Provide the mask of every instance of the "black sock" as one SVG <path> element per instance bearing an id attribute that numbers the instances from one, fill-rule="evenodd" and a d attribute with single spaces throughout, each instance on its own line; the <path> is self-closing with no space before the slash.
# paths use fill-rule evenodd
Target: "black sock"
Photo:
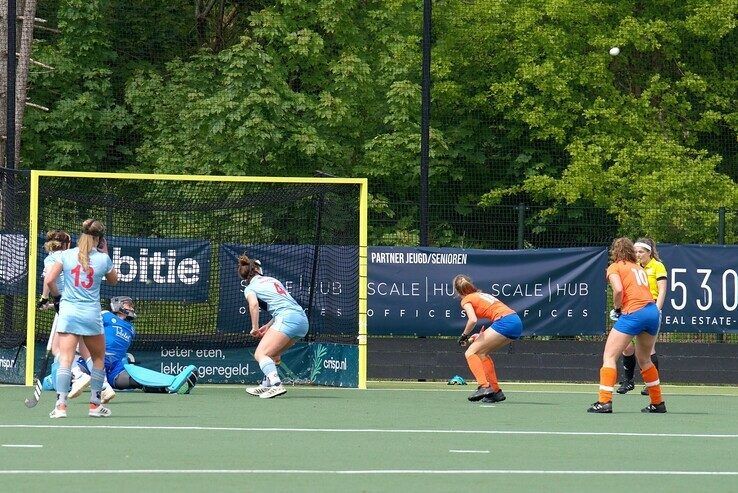
<path id="1" fill-rule="evenodd" d="M 634 372 L 636 364 L 636 359 L 634 354 L 626 357 L 625 355 L 622 357 L 623 361 L 623 365 L 625 381 L 632 381 L 634 377 Z"/>
<path id="2" fill-rule="evenodd" d="M 657 355 L 655 353 L 650 356 L 652 362 L 657 369 L 658 371 L 659 367 L 659 364 Z"/>

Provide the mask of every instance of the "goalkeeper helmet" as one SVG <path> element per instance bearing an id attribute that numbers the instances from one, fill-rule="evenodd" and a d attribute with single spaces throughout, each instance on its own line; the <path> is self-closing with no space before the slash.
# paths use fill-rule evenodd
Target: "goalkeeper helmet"
<path id="1" fill-rule="evenodd" d="M 119 296 L 115 297 L 112 297 L 110 301 L 110 307 L 112 312 L 117 313 L 123 313 L 125 316 L 125 320 L 130 321 L 134 320 L 137 316 L 134 310 L 134 303 L 131 297 L 125 296 Z"/>

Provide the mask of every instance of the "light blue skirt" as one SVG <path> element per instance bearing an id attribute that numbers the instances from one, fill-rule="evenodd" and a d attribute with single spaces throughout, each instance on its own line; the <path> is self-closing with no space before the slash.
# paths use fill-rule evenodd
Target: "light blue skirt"
<path id="1" fill-rule="evenodd" d="M 62 300 L 60 304 L 60 308 L 57 331 L 60 333 L 68 333 L 85 336 L 93 336 L 103 334 L 104 331 L 101 314 L 101 308 L 99 303 L 74 303 Z"/>
<path id="2" fill-rule="evenodd" d="M 307 334 L 309 327 L 307 316 L 301 311 L 294 311 L 286 310 L 274 317 L 274 322 L 271 328 L 272 328 L 283 333 L 292 339 L 298 339 L 303 337 Z"/>

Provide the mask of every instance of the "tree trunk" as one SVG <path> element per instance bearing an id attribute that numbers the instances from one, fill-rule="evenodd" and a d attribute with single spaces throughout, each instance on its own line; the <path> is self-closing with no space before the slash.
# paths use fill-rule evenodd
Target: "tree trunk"
<path id="1" fill-rule="evenodd" d="M 28 71 L 33 39 L 34 22 L 37 4 L 37 0 L 25 0 L 23 8 L 23 19 L 20 40 L 20 48 L 17 69 L 16 97 L 15 146 L 15 154 L 16 166 L 20 161 L 21 130 L 25 112 L 27 93 Z"/>
<path id="2" fill-rule="evenodd" d="M 7 45 L 7 20 L 8 0 L 0 0 L 0 113 L 0 138 L 3 142 L 0 146 L 0 167 L 5 167 L 5 157 L 6 129 L 7 89 L 7 58 L 8 54 Z"/>

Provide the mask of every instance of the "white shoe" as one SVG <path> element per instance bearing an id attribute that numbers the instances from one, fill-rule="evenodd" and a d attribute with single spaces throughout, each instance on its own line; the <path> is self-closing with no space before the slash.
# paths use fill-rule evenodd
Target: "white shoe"
<path id="1" fill-rule="evenodd" d="M 60 418 L 66 418 L 67 416 L 67 409 L 66 405 L 57 405 L 52 411 L 49 415 L 49 417 L 53 419 Z"/>
<path id="2" fill-rule="evenodd" d="M 246 388 L 246 392 L 251 395 L 254 396 L 259 396 L 267 391 L 272 387 L 260 385 L 259 386 Z"/>
<path id="3" fill-rule="evenodd" d="M 101 402 L 102 404 L 106 404 L 115 398 L 116 394 L 112 387 L 108 386 L 108 387 L 103 388 L 101 392 Z"/>
<path id="4" fill-rule="evenodd" d="M 111 410 L 101 404 L 96 407 L 91 407 L 88 414 L 91 417 L 108 417 L 112 414 Z"/>
<path id="5" fill-rule="evenodd" d="M 91 379 L 90 375 L 84 373 L 73 382 L 70 392 L 68 395 L 69 398 L 76 398 L 89 386 Z"/>
<path id="6" fill-rule="evenodd" d="M 275 386 L 269 387 L 263 392 L 259 394 L 259 397 L 265 399 L 273 398 L 282 395 L 286 393 L 286 389 L 280 384 Z"/>

